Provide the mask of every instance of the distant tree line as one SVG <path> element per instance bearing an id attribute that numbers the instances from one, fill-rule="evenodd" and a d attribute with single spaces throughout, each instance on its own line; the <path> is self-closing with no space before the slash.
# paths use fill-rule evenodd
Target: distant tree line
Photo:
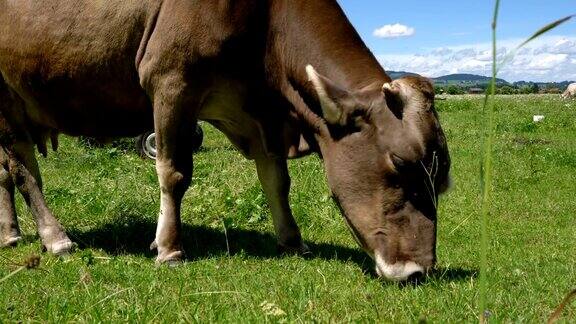
<path id="1" fill-rule="evenodd" d="M 496 88 L 496 93 L 504 95 L 525 94 L 560 94 L 564 90 L 555 84 L 551 83 L 544 86 L 540 86 L 536 83 L 528 83 L 525 82 L 517 84 L 498 84 Z M 437 85 L 435 85 L 435 94 L 445 94 L 456 95 L 473 93 L 478 94 L 485 93 L 488 87 L 488 84 L 466 85 L 451 84 L 447 85 Z"/>

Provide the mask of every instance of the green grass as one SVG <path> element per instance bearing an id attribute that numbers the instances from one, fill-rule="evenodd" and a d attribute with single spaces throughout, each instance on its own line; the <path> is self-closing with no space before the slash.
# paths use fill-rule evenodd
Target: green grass
<path id="1" fill-rule="evenodd" d="M 337 209 L 330 200 L 320 159 L 312 157 L 289 162 L 293 183 L 291 195 L 293 210 L 304 236 L 316 255 L 311 258 L 277 256 L 270 216 L 252 162 L 244 160 L 220 134 L 206 124 L 204 149 L 196 155 L 194 183 L 183 204 L 184 240 L 189 261 L 179 268 L 154 267 L 154 255 L 147 249 L 154 235 L 159 193 L 153 162 L 140 160 L 133 152 L 124 153 L 123 148 L 86 149 L 74 139 L 62 138 L 61 150 L 40 161 L 44 177 L 47 201 L 80 248 L 70 258 L 62 259 L 42 254 L 40 269 L 21 271 L 0 284 L 0 321 L 130 321 L 134 322 L 205 321 L 243 322 L 280 321 L 370 321 L 400 322 L 424 320 L 434 322 L 477 322 L 480 225 L 479 163 L 483 120 L 482 97 L 459 96 L 436 102 L 452 154 L 455 188 L 440 200 L 438 243 L 439 272 L 422 285 L 402 287 L 376 279 L 372 272 L 372 261 L 357 248 Z M 488 258 L 487 308 L 491 311 L 490 321 L 545 321 L 569 290 L 576 286 L 576 201 L 574 194 L 576 179 L 576 101 L 564 102 L 553 96 L 497 96 L 494 147 L 494 179 L 490 213 L 490 244 Z M 18 197 L 19 218 L 26 240 L 16 248 L 0 250 L 0 280 L 18 267 L 6 260 L 19 264 L 40 251 L 34 223 L 22 200 Z M 576 305 L 569 305 L 561 316 L 565 321 L 576 318 Z M 536 114 L 546 115 L 544 122 L 534 124 L 531 117 Z"/>

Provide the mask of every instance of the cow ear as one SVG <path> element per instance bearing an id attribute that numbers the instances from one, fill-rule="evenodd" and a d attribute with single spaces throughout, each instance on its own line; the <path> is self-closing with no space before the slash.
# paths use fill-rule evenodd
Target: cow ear
<path id="1" fill-rule="evenodd" d="M 384 83 L 382 90 L 385 97 L 386 103 L 388 107 L 392 112 L 398 119 L 402 119 L 403 115 L 404 107 L 405 103 L 402 97 L 401 90 L 398 85 L 391 83 Z"/>
<path id="2" fill-rule="evenodd" d="M 345 98 L 349 97 L 349 93 L 335 84 L 329 79 L 321 75 L 309 64 L 306 68 L 307 75 L 309 80 L 313 85 L 318 97 L 322 110 L 323 117 L 328 124 L 345 126 L 346 122 L 346 116 L 345 109 L 341 103 Z"/>

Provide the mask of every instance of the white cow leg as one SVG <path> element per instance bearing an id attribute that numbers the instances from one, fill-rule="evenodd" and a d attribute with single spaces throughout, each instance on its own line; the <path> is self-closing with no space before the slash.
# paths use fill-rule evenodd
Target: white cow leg
<path id="1" fill-rule="evenodd" d="M 160 187 L 160 209 L 155 239 L 151 247 L 157 249 L 158 255 L 156 261 L 158 263 L 176 263 L 182 260 L 184 256 L 184 251 L 181 242 L 181 220 L 180 211 L 182 198 L 191 181 L 191 172 L 183 171 L 181 168 L 169 161 L 157 159 L 156 166 Z"/>
<path id="2" fill-rule="evenodd" d="M 255 160 L 259 179 L 271 210 L 274 225 L 279 247 L 283 251 L 287 252 L 306 253 L 309 251 L 308 247 L 303 243 L 300 231 L 291 212 L 289 204 L 290 179 L 287 166 L 287 162 L 285 159 L 269 158 L 259 158 Z"/>
<path id="3" fill-rule="evenodd" d="M 58 255 L 68 254 L 74 245 L 64 232 L 63 228 L 49 209 L 45 201 L 42 191 L 42 182 L 32 143 L 31 142 L 18 142 L 10 148 L 13 154 L 9 154 L 9 169 L 13 182 L 18 188 L 32 212 L 36 221 L 39 235 L 43 245 L 48 252 Z"/>
<path id="4" fill-rule="evenodd" d="M 14 205 L 14 184 L 10 175 L 6 168 L 8 164 L 8 160 L 3 148 L 0 147 L 0 247 L 7 246 L 14 246 L 21 238 Z"/>

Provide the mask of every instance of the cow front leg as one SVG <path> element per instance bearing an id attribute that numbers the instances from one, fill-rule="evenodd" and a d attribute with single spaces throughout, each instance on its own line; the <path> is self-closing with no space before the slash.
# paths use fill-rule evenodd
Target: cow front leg
<path id="1" fill-rule="evenodd" d="M 8 167 L 8 159 L 6 154 L 2 147 L 0 147 L 0 247 L 7 246 L 14 246 L 21 238 L 14 203 L 14 193 L 15 187 L 11 177 L 7 169 Z"/>
<path id="2" fill-rule="evenodd" d="M 17 142 L 14 146 L 7 150 L 9 170 L 11 176 L 14 183 L 24 198 L 32 213 L 35 218 L 37 224 L 38 232 L 44 247 L 47 251 L 56 255 L 61 255 L 69 253 L 73 246 L 72 241 L 68 238 L 59 222 L 53 215 L 46 204 L 42 190 L 42 183 L 38 166 L 34 151 L 34 147 L 31 142 Z"/>
<path id="3" fill-rule="evenodd" d="M 258 176 L 271 211 L 279 249 L 283 252 L 304 254 L 309 252 L 308 247 L 303 243 L 300 231 L 295 221 L 290 208 L 289 203 L 290 179 L 287 166 L 287 162 L 285 159 L 264 157 L 256 159 L 256 164 Z"/>
<path id="4" fill-rule="evenodd" d="M 191 106 L 182 104 L 189 101 L 183 100 L 180 96 L 182 92 L 177 91 L 184 82 L 167 83 L 164 91 L 155 92 L 154 111 L 154 118 L 157 150 L 156 167 L 160 188 L 160 209 L 155 239 L 150 248 L 156 248 L 158 253 L 156 263 L 176 264 L 184 258 L 184 252 L 181 242 L 181 201 L 191 182 L 193 166 L 192 153 L 192 140 L 196 122 L 189 114 L 190 110 L 185 110 Z"/>

